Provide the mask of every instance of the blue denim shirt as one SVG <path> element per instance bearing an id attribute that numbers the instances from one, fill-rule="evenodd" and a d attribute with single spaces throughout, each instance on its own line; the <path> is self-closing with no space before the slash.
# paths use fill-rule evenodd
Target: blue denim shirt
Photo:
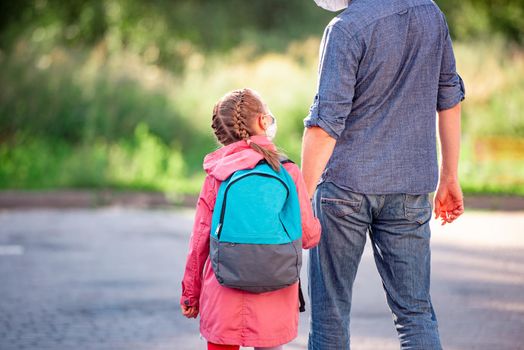
<path id="1" fill-rule="evenodd" d="M 353 0 L 345 11 L 331 21 L 325 30 L 320 49 L 319 80 L 318 90 L 308 116 L 303 122 L 306 127 L 319 126 L 338 141 L 320 181 L 329 181 L 356 192 L 370 194 L 406 193 L 411 194 L 422 194 L 435 191 L 438 180 L 438 171 L 436 133 L 436 111 L 451 108 L 465 98 L 464 84 L 457 73 L 452 45 L 445 17 L 432 0 Z"/>

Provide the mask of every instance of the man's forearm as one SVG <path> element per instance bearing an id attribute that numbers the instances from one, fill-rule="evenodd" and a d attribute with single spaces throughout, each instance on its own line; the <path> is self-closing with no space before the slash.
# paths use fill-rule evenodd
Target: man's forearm
<path id="1" fill-rule="evenodd" d="M 441 179 L 445 179 L 454 180 L 458 178 L 458 165 L 460 153 L 461 121 L 461 106 L 460 103 L 449 109 L 440 111 L 438 124 L 439 126 L 439 136 L 440 140 L 442 161 L 441 166 Z"/>
<path id="2" fill-rule="evenodd" d="M 310 198 L 312 198 L 318 182 L 332 153 L 336 143 L 336 140 L 330 136 L 321 127 L 312 127 L 310 128 L 306 128 L 303 139 L 302 145 L 301 166 L 304 179 L 308 193 Z"/>

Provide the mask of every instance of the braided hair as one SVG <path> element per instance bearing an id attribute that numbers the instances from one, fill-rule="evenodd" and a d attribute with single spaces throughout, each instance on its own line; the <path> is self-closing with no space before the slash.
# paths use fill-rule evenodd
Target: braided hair
<path id="1" fill-rule="evenodd" d="M 248 88 L 231 91 L 220 99 L 213 108 L 212 122 L 211 126 L 220 144 L 225 145 L 242 140 L 248 141 L 253 134 L 253 126 L 256 121 L 257 114 L 264 113 L 263 104 L 257 93 Z M 275 151 L 267 149 L 253 142 L 247 142 L 253 149 L 261 154 L 272 168 L 277 172 L 280 168 L 279 153 Z"/>

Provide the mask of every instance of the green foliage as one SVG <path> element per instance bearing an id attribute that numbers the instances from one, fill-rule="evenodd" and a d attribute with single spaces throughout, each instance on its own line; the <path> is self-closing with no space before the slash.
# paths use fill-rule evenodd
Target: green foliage
<path id="1" fill-rule="evenodd" d="M 149 67 L 140 62 L 133 62 L 130 56 L 122 56 L 115 60 L 107 60 L 97 57 L 96 52 L 88 53 L 55 48 L 51 53 L 42 53 L 30 47 L 27 43 L 21 42 L 16 52 L 0 61 L 0 92 L 0 139 L 11 140 L 21 131 L 34 137 L 58 140 L 74 145 L 89 144 L 98 139 L 110 142 L 131 138 L 138 124 L 142 121 L 146 122 L 149 129 L 167 145 L 185 148 L 185 160 L 189 162 L 202 157 L 201 145 L 213 143 L 208 130 L 195 129 L 191 120 L 182 116 L 170 95 L 174 93 L 171 80 L 160 77 L 165 72 L 153 67 Z"/>
<path id="2" fill-rule="evenodd" d="M 152 1 L 130 0 L 78 0 L 72 1 L 50 0 L 20 0 L 0 2 L 0 47 L 11 48 L 20 38 L 36 40 L 49 49 L 56 45 L 72 47 L 89 47 L 104 41 L 112 53 L 126 50 L 141 56 L 146 62 L 159 64 L 172 70 L 181 70 L 188 55 L 195 51 L 214 51 L 225 52 L 235 47 L 257 41 L 257 50 L 264 52 L 277 50 L 284 51 L 290 40 L 300 40 L 313 35 L 319 35 L 334 14 L 317 7 L 313 0 L 256 0 L 252 1 L 234 0 L 156 0 Z M 452 34 L 459 40 L 486 38 L 496 35 L 520 43 L 524 43 L 524 2 L 520 0 L 436 0 L 447 16 Z"/>
<path id="3" fill-rule="evenodd" d="M 312 0 L 257 0 L 248 2 L 239 0 L 187 0 L 183 1 L 95 0 L 87 1 L 21 0 L 0 3 L 0 188 L 30 188 L 109 187 L 158 190 L 180 193 L 196 193 L 204 174 L 201 167 L 204 155 L 217 147 L 210 128 L 211 110 L 216 101 L 229 90 L 247 86 L 259 91 L 278 119 L 279 130 L 276 142 L 293 160 L 299 161 L 302 123 L 315 92 L 319 38 L 333 14 L 318 8 Z M 524 51 L 519 44 L 523 42 L 524 14 L 522 0 L 464 0 L 459 3 L 448 0 L 438 0 L 439 4 L 446 14 L 454 37 L 458 68 L 466 83 L 467 95 L 463 110 L 464 147 L 461 157 L 461 178 L 466 192 L 507 192 L 524 194 L 524 150 L 520 141 L 524 139 Z M 478 157 L 485 152 L 490 157 Z"/>
<path id="4" fill-rule="evenodd" d="M 176 75 L 166 70 L 146 64 L 135 56 L 124 54 L 110 59 L 98 56 L 96 49 L 89 53 L 57 48 L 50 54 L 39 54 L 27 45 L 3 59 L 0 65 L 0 85 L 8 87 L 0 91 L 0 126 L 2 141 L 0 148 L 0 188 L 118 187 L 196 193 L 203 175 L 201 168 L 203 156 L 217 147 L 210 130 L 210 113 L 215 102 L 230 89 L 248 86 L 259 91 L 278 119 L 279 130 L 276 142 L 293 160 L 299 161 L 302 125 L 316 88 L 316 57 L 319 38 L 292 44 L 284 54 L 273 53 L 252 57 L 249 48 L 240 48 L 227 54 L 195 58 L 183 75 Z M 464 143 L 461 161 L 461 178 L 467 192 L 497 192 L 524 193 L 524 177 L 523 148 L 518 146 L 509 158 L 498 154 L 497 142 L 484 142 L 488 136 L 500 135 L 524 140 L 524 129 L 520 111 L 524 109 L 524 53 L 519 49 L 510 49 L 502 43 L 492 42 L 488 44 L 456 44 L 458 67 L 466 83 L 467 97 L 464 106 Z M 491 152 L 487 159 L 476 155 Z"/>
<path id="5" fill-rule="evenodd" d="M 79 1 L 44 0 L 22 0 L 15 2 L 2 2 L 0 6 L 0 47 L 11 48 L 20 38 L 35 40 L 48 49 L 56 45 L 72 47 L 89 47 L 103 41 L 107 44 L 107 49 L 113 53 L 125 50 L 141 56 L 145 62 L 159 64 L 174 71 L 181 71 L 187 58 L 195 51 L 227 51 L 239 45 L 257 40 L 257 50 L 286 49 L 288 41 L 319 34 L 332 17 L 331 13 L 319 9 L 313 1 L 293 0 L 263 0 L 254 1 L 232 0 L 211 1 L 193 0 L 176 1 L 168 0 L 143 1 L 137 0 L 101 0 Z"/>
<path id="6" fill-rule="evenodd" d="M 524 49 L 493 40 L 489 42 L 480 42 L 473 45 L 459 43 L 454 45 L 457 61 L 458 70 L 464 79 L 466 86 L 466 98 L 463 113 L 463 126 L 467 134 L 481 136 L 497 135 L 524 138 L 524 120 L 522 112 L 524 108 Z"/>
<path id="7" fill-rule="evenodd" d="M 179 150 L 171 149 L 164 144 L 161 139 L 149 132 L 147 125 L 143 124 L 139 124 L 136 129 L 134 137 L 131 142 L 109 147 L 108 152 L 108 168 L 109 176 L 113 182 L 125 187 L 151 188 L 163 190 L 173 190 L 176 185 L 175 179 L 182 179 L 185 175 L 185 164 Z"/>
<path id="8" fill-rule="evenodd" d="M 502 37 L 507 40 L 516 42 L 522 44 L 524 43 L 524 1 L 520 0 L 465 0 L 461 1 L 443 0 L 436 0 L 437 3 L 446 15 L 452 35 L 459 40 L 485 39 L 495 37 Z"/>
<path id="9" fill-rule="evenodd" d="M 105 188 L 105 187 L 163 191 L 178 193 L 193 193 L 197 191 L 203 176 L 188 177 L 181 151 L 169 147 L 159 138 L 151 133 L 145 124 L 139 124 L 135 130 L 134 136 L 131 140 L 109 143 L 100 139 L 93 143 L 73 146 L 66 142 L 41 138 L 30 138 L 18 137 L 16 143 L 0 143 L 0 188 L 27 189 L 84 188 Z"/>
<path id="10" fill-rule="evenodd" d="M 519 195 L 524 196 L 524 138 L 492 137 L 484 137 L 472 134 L 465 134 L 462 139 L 460 164 L 459 165 L 459 176 L 464 193 L 483 193 Z"/>

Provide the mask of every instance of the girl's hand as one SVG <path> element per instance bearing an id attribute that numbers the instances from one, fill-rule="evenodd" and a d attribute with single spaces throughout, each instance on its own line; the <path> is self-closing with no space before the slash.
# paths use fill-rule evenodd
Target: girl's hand
<path id="1" fill-rule="evenodd" d="M 193 306 L 191 306 L 181 305 L 182 312 L 185 317 L 190 318 L 196 318 L 199 312 L 197 307 Z"/>

